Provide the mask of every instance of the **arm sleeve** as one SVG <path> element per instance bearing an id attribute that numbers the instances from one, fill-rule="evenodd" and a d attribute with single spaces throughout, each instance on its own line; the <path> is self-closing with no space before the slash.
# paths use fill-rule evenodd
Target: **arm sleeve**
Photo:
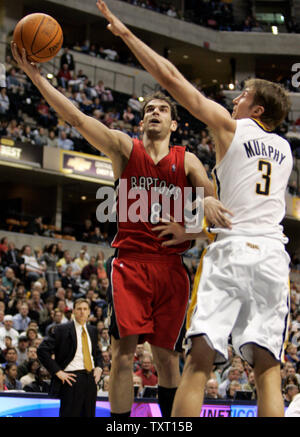
<path id="1" fill-rule="evenodd" d="M 55 374 L 59 371 L 62 370 L 55 360 L 51 357 L 54 353 L 57 339 L 55 333 L 55 329 L 54 332 L 45 337 L 41 344 L 39 346 L 37 350 L 37 354 L 40 361 L 45 368 L 49 371 L 51 375 Z"/>

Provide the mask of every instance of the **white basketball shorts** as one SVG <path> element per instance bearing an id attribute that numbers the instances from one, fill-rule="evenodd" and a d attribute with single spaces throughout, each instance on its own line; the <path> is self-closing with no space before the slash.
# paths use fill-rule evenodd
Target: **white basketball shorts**
<path id="1" fill-rule="evenodd" d="M 268 350 L 276 360 L 280 361 L 283 354 L 283 348 L 287 333 L 290 303 L 289 296 L 289 266 L 290 258 L 281 242 L 273 239 L 262 237 L 239 237 L 226 237 L 210 245 L 202 261 L 202 270 L 198 287 L 193 293 L 197 292 L 196 308 L 190 308 L 191 318 L 186 335 L 188 351 L 191 347 L 191 337 L 200 335 L 204 335 L 210 347 L 216 351 L 215 364 L 228 360 L 228 338 L 232 335 L 232 344 L 236 353 L 253 365 L 253 343 Z"/>

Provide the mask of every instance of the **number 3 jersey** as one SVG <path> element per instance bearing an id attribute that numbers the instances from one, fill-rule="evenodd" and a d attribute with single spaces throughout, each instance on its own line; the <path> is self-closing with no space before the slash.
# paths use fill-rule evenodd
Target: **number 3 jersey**
<path id="1" fill-rule="evenodd" d="M 231 230 L 215 229 L 211 231 L 221 234 L 256 236 L 264 236 L 279 239 L 284 243 L 288 241 L 283 233 L 283 229 L 280 224 L 285 215 L 285 199 L 286 189 L 293 165 L 293 159 L 289 143 L 283 138 L 272 132 L 266 131 L 260 123 L 253 119 L 242 119 L 237 121 L 236 131 L 232 142 L 224 157 L 213 170 L 213 174 L 216 184 L 218 196 L 222 203 L 233 213 Z"/>
<path id="2" fill-rule="evenodd" d="M 160 246 L 162 242 L 169 239 L 169 237 L 158 238 L 159 232 L 154 232 L 153 228 L 159 225 L 161 217 L 167 218 L 169 213 L 179 223 L 184 224 L 184 188 L 188 186 L 191 192 L 192 187 L 185 173 L 184 163 L 185 153 L 185 146 L 174 146 L 169 148 L 169 153 L 156 164 L 146 151 L 142 141 L 135 139 L 130 157 L 121 177 L 116 183 L 117 205 L 117 222 L 118 228 L 117 233 L 112 243 L 113 247 L 139 253 L 162 254 L 183 254 L 190 246 L 190 242 L 186 242 L 179 245 L 167 247 Z"/>

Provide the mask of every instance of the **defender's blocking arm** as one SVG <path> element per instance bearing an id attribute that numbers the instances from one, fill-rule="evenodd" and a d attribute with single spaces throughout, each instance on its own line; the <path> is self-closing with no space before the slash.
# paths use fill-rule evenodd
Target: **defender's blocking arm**
<path id="1" fill-rule="evenodd" d="M 214 130 L 221 141 L 220 148 L 223 144 L 228 146 L 235 131 L 236 123 L 231 117 L 229 113 L 224 107 L 202 95 L 178 70 L 171 62 L 158 54 L 133 34 L 108 8 L 104 1 L 98 0 L 97 7 L 109 22 L 108 29 L 115 35 L 121 37 L 126 44 L 144 67 L 173 97 L 177 101 L 189 111 L 193 115 Z M 229 139 L 227 134 L 229 133 Z"/>

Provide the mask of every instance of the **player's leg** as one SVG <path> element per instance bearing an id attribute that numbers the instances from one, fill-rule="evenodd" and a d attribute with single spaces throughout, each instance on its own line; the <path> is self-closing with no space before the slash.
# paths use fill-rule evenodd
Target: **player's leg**
<path id="1" fill-rule="evenodd" d="M 170 417 L 173 403 L 176 391 L 179 384 L 180 379 L 179 362 L 179 353 L 174 351 L 165 349 L 157 346 L 152 345 L 151 348 L 158 375 L 158 398 L 161 410 L 163 417 Z"/>
<path id="2" fill-rule="evenodd" d="M 281 390 L 281 386 L 280 363 L 273 358 L 269 352 L 255 345 L 253 347 L 254 368 L 256 385 L 258 398 L 258 416 L 263 417 L 284 417 L 284 403 Z"/>
<path id="3" fill-rule="evenodd" d="M 175 396 L 172 412 L 172 417 L 198 417 L 200 416 L 204 395 L 205 385 L 210 375 L 216 354 L 214 350 L 209 347 L 204 337 L 198 337 L 192 338 L 192 348 L 187 358 L 181 380 Z"/>
<path id="4" fill-rule="evenodd" d="M 109 398 L 111 410 L 111 415 L 118 414 L 126 415 L 129 417 L 134 397 L 133 383 L 133 379 L 132 375 L 133 371 L 133 359 L 138 339 L 138 335 L 133 335 L 116 340 L 112 335 L 112 363 L 109 384 Z"/>

